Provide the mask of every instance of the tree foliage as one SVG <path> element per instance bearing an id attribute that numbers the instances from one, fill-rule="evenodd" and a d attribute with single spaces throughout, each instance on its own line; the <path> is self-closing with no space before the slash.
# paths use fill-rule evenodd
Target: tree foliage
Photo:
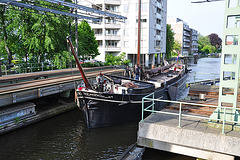
<path id="1" fill-rule="evenodd" d="M 179 56 L 177 55 L 181 53 L 181 45 L 178 41 L 174 40 L 173 50 L 172 55 L 173 56 Z"/>
<path id="2" fill-rule="evenodd" d="M 215 47 L 216 49 L 221 48 L 222 42 L 222 40 L 217 34 L 213 33 L 208 36 L 210 40 L 211 45 Z"/>
<path id="3" fill-rule="evenodd" d="M 210 45 L 206 45 L 200 50 L 203 52 L 207 54 L 215 52 L 216 48 L 214 46 Z"/>
<path id="4" fill-rule="evenodd" d="M 52 13 L 46 13 L 33 10 L 25 8 L 20 9 L 14 6 L 9 5 L 4 7 L 3 4 L 0 8 L 0 27 L 1 31 L 0 40 L 0 52 L 5 58 L 8 53 L 9 64 L 11 61 L 11 55 L 15 55 L 20 60 L 24 59 L 28 62 L 36 63 L 39 62 L 43 62 L 47 60 L 52 62 L 57 61 L 63 57 L 69 57 L 67 51 L 66 36 L 69 35 L 69 24 L 73 21 L 68 17 L 60 15 L 56 15 Z M 39 0 L 33 2 L 38 4 L 37 5 L 55 9 L 60 10 L 67 10 L 70 8 L 59 5 Z M 24 3 L 34 3 L 31 1 L 23 0 Z M 70 2 L 72 0 L 66 0 Z M 59 56 L 61 55 L 61 57 L 56 57 Z"/>
<path id="5" fill-rule="evenodd" d="M 211 45 L 210 40 L 208 36 L 203 36 L 200 34 L 199 33 L 198 47 L 198 51 L 199 53 L 204 51 L 202 51 L 202 50 L 204 46 L 209 45 Z"/>
<path id="6" fill-rule="evenodd" d="M 171 54 L 173 50 L 174 42 L 174 33 L 171 27 L 171 25 L 167 24 L 167 31 L 166 46 L 166 57 L 167 59 L 171 58 Z"/>
<path id="7" fill-rule="evenodd" d="M 111 54 L 106 54 L 105 59 L 105 60 L 108 66 L 109 65 L 120 65 L 124 64 L 128 65 L 130 62 L 130 60 L 126 60 L 125 57 L 126 57 L 126 53 L 124 52 L 118 56 L 114 56 Z"/>
<path id="8" fill-rule="evenodd" d="M 94 32 L 91 28 L 87 21 L 83 20 L 78 26 L 78 54 L 81 56 L 82 60 L 88 59 L 90 58 L 94 59 L 97 55 L 101 55 L 100 54 L 98 50 L 98 42 L 96 40 Z"/>

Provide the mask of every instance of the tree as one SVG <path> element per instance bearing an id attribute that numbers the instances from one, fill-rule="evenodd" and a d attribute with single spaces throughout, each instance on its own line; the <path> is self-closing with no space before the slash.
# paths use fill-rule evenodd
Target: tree
<path id="1" fill-rule="evenodd" d="M 198 45 L 199 43 L 198 48 L 198 52 L 202 52 L 203 47 L 207 45 L 211 45 L 210 40 L 208 36 L 203 36 L 200 34 L 199 33 L 199 36 Z"/>
<path id="2" fill-rule="evenodd" d="M 2 33 L 0 36 L 0 48 L 1 54 L 9 54 L 9 62 L 10 64 L 12 54 L 15 54 L 19 59 L 28 58 L 31 60 L 29 61 L 34 63 L 39 62 L 43 62 L 47 60 L 53 60 L 56 53 L 63 54 L 67 51 L 66 36 L 69 35 L 69 23 L 73 21 L 68 17 L 60 15 L 56 16 L 55 14 L 51 13 L 43 12 L 39 12 L 31 9 L 23 8 L 20 9 L 17 7 L 9 5 L 5 6 L 3 4 L 0 8 L 0 32 Z M 65 7 L 57 4 L 53 4 L 39 0 L 34 2 L 39 4 L 37 5 L 55 9 L 60 10 L 69 10 L 69 7 Z M 31 3 L 33 1 L 23 0 L 24 3 Z M 71 2 L 71 0 L 67 0 L 67 1 Z"/>
<path id="3" fill-rule="evenodd" d="M 166 57 L 167 59 L 171 58 L 171 54 L 173 49 L 174 43 L 174 33 L 171 27 L 171 25 L 167 24 L 167 31 L 166 46 Z"/>
<path id="4" fill-rule="evenodd" d="M 203 52 L 207 54 L 215 52 L 216 48 L 214 46 L 210 45 L 206 45 L 200 50 Z"/>
<path id="5" fill-rule="evenodd" d="M 221 48 L 222 42 L 222 40 L 217 34 L 213 33 L 208 36 L 210 40 L 211 45 L 215 47 L 217 49 Z"/>
<path id="6" fill-rule="evenodd" d="M 178 41 L 174 40 L 173 51 L 172 56 L 178 56 L 180 54 L 181 50 L 181 45 Z"/>
<path id="7" fill-rule="evenodd" d="M 83 60 L 84 61 L 87 57 L 87 59 L 90 58 L 94 59 L 97 55 L 101 55 L 100 54 L 98 50 L 98 43 L 95 37 L 94 31 L 91 28 L 87 21 L 83 20 L 78 26 L 78 53 L 81 57 Z"/>

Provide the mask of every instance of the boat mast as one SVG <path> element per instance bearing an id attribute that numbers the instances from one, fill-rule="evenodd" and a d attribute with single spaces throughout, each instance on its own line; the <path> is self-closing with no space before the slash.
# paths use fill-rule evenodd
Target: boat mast
<path id="1" fill-rule="evenodd" d="M 137 59 L 137 64 L 139 67 L 140 63 L 140 51 L 141 37 L 141 0 L 139 0 L 138 9 L 138 43 L 137 54 L 138 52 Z"/>
<path id="2" fill-rule="evenodd" d="M 91 89 L 92 88 L 85 75 L 84 71 L 83 71 L 78 58 L 76 54 L 71 41 L 69 35 L 67 38 L 67 41 L 69 44 L 73 54 L 76 61 L 76 63 L 78 67 L 82 77 L 85 84 L 85 87 L 89 89 Z"/>

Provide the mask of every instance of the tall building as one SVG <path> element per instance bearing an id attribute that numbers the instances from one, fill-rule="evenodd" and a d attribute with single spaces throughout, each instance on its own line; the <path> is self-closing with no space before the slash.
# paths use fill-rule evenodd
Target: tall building
<path id="1" fill-rule="evenodd" d="M 102 23 L 90 24 L 95 33 L 99 46 L 100 55 L 95 58 L 99 60 L 105 61 L 105 54 L 112 54 L 115 56 L 119 55 L 124 52 L 126 53 L 126 58 L 130 60 L 134 64 L 136 64 L 137 58 L 137 51 L 138 29 L 138 1 L 122 0 L 100 0 L 91 2 L 90 1 L 84 1 L 78 2 L 86 6 L 101 10 L 112 12 L 127 17 L 127 19 L 124 23 L 116 21 L 113 19 L 103 18 Z M 141 63 L 148 67 L 152 64 L 160 64 L 160 57 L 164 58 L 166 51 L 166 20 L 167 4 L 167 0 L 142 0 L 141 7 L 141 57 Z"/>
<path id="2" fill-rule="evenodd" d="M 199 41 L 198 37 L 199 33 L 198 35 L 198 31 L 191 28 L 190 31 L 190 46 L 189 53 L 194 54 L 192 55 L 198 54 L 198 39 Z"/>
<path id="3" fill-rule="evenodd" d="M 174 39 L 178 42 L 180 43 L 181 47 L 181 55 L 184 56 L 188 56 L 191 54 L 199 53 L 198 52 L 198 42 L 197 44 L 198 38 L 198 33 L 196 30 L 189 28 L 189 25 L 181 19 L 177 18 L 173 17 L 175 18 L 168 18 L 167 20 L 167 24 L 170 24 L 172 29 L 173 29 L 175 36 L 174 34 Z"/>

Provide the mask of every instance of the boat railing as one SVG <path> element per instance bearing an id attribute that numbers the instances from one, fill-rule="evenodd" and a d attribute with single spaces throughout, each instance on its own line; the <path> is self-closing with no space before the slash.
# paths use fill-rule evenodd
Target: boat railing
<path id="1" fill-rule="evenodd" d="M 240 108 L 225 107 L 221 106 L 222 107 L 211 105 L 201 104 L 185 102 L 177 101 L 166 100 L 160 99 L 155 99 L 154 96 L 154 92 L 150 94 L 142 98 L 142 121 L 144 121 L 144 112 L 149 112 L 161 114 L 174 115 L 178 116 L 178 125 L 177 127 L 181 128 L 182 117 L 190 117 L 195 118 L 208 120 L 210 122 L 221 122 L 222 130 L 222 134 L 225 134 L 225 131 L 226 123 L 231 123 L 240 125 L 239 124 L 239 123 L 235 117 L 235 120 L 230 120 L 233 119 L 228 117 L 233 115 L 237 115 L 237 112 L 240 112 Z M 199 106 L 203 107 L 216 108 L 220 118 L 214 118 L 210 116 L 194 114 L 186 114 L 182 112 L 183 110 L 182 106 L 184 105 Z M 176 111 L 177 110 L 167 111 L 155 110 L 155 106 L 154 108 L 156 102 L 160 102 L 177 104 L 179 105 L 178 112 L 177 114 Z M 148 104 L 148 106 L 145 106 L 145 104 Z M 215 109 L 214 113 L 216 111 Z M 149 103 L 150 101 L 150 105 Z"/>

